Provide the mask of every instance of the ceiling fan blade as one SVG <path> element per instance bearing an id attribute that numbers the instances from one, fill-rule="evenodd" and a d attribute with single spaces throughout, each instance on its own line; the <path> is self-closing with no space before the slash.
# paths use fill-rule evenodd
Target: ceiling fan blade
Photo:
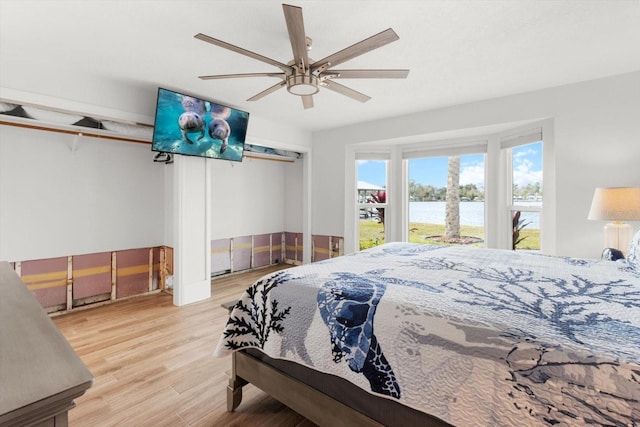
<path id="1" fill-rule="evenodd" d="M 283 4 L 283 9 L 286 23 L 292 48 L 294 64 L 299 67 L 299 71 L 303 74 L 309 66 L 309 62 L 306 39 L 302 12 L 302 8 L 294 6 Z"/>
<path id="2" fill-rule="evenodd" d="M 291 67 L 278 61 L 236 46 L 214 38 L 201 33 L 199 33 L 194 36 L 195 38 L 209 43 L 241 54 L 266 63 L 277 67 L 281 69 L 285 74 L 290 75 L 293 71 Z"/>
<path id="3" fill-rule="evenodd" d="M 215 75 L 211 75 L 199 76 L 199 78 L 203 80 L 224 79 L 233 78 L 256 77 L 279 77 L 277 78 L 285 79 L 286 74 L 282 73 L 245 73 L 243 74 L 237 74 Z"/>
<path id="4" fill-rule="evenodd" d="M 254 101 L 258 100 L 271 93 L 276 91 L 287 84 L 286 83 L 285 81 L 282 81 L 270 87 L 259 93 L 248 99 L 246 100 L 249 101 Z"/>
<path id="5" fill-rule="evenodd" d="M 302 98 L 303 106 L 306 109 L 313 108 L 314 105 L 313 100 L 313 96 L 311 95 L 306 95 L 301 97 Z"/>
<path id="6" fill-rule="evenodd" d="M 312 64 L 312 71 L 315 71 L 327 64 L 326 69 L 340 64 L 363 54 L 397 40 L 400 39 L 396 33 L 390 28 L 386 30 L 361 41 L 342 50 L 317 61 Z"/>
<path id="7" fill-rule="evenodd" d="M 366 102 L 372 98 L 368 96 L 335 82 L 327 80 L 323 83 L 323 87 L 351 98 L 361 102 Z"/>
<path id="8" fill-rule="evenodd" d="M 330 78 L 337 79 L 335 78 L 346 79 L 373 78 L 389 78 L 402 79 L 407 78 L 410 70 L 402 69 L 386 69 L 382 70 L 370 69 L 338 70 L 332 69 L 320 75 L 325 76 L 333 76 Z"/>

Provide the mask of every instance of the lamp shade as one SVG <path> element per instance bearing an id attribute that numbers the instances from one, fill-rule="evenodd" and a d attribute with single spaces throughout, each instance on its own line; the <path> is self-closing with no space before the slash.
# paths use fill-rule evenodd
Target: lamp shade
<path id="1" fill-rule="evenodd" d="M 588 216 L 589 220 L 628 221 L 640 220 L 640 187 L 612 187 L 610 188 L 596 188 Z"/>

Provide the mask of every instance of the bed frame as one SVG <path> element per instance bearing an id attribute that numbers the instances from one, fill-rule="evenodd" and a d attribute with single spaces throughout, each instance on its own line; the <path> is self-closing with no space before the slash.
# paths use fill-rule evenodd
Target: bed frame
<path id="1" fill-rule="evenodd" d="M 258 359 L 243 351 L 237 351 L 232 354 L 232 372 L 227 389 L 227 410 L 232 413 L 242 401 L 242 387 L 248 383 L 253 384 L 277 400 L 316 424 L 336 426 L 345 425 L 354 426 L 383 427 L 383 425 L 324 394 L 288 375 L 264 363 Z"/>

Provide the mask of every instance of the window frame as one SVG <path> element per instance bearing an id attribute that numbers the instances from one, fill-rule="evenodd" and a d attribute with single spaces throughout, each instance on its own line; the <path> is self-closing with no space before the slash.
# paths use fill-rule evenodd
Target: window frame
<path id="1" fill-rule="evenodd" d="M 489 248 L 511 249 L 512 220 L 510 212 L 512 187 L 505 185 L 508 170 L 505 152 L 502 145 L 505 141 L 516 142 L 517 138 L 529 134 L 532 129 L 541 130 L 543 145 L 543 171 L 544 189 L 540 223 L 544 225 L 544 238 L 541 230 L 540 252 L 555 256 L 557 244 L 554 238 L 557 220 L 555 203 L 556 193 L 555 185 L 556 177 L 554 131 L 554 122 L 553 118 L 538 120 L 532 120 L 522 125 L 515 125 L 504 131 L 482 134 L 481 129 L 471 137 L 431 140 L 425 136 L 423 142 L 407 144 L 348 144 L 345 148 L 345 213 L 344 217 L 345 231 L 345 253 L 357 252 L 359 248 L 359 209 L 357 203 L 357 168 L 356 159 L 364 159 L 363 155 L 372 154 L 382 155 L 389 159 L 387 170 L 387 201 L 385 208 L 385 242 L 408 241 L 408 162 L 404 157 L 426 151 L 443 150 L 468 146 L 472 141 L 487 140 L 487 148 L 485 159 L 485 244 Z M 452 155 L 457 153 L 449 151 Z"/>

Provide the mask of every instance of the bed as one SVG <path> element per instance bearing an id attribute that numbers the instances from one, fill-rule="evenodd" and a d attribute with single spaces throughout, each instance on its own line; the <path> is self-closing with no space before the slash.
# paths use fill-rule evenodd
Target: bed
<path id="1" fill-rule="evenodd" d="M 640 425 L 640 267 L 635 247 L 626 260 L 608 261 L 545 256 L 535 253 L 468 247 L 389 243 L 359 253 L 283 270 L 263 277 L 248 288 L 234 306 L 215 353 L 218 357 L 232 354 L 232 373 L 227 392 L 228 410 L 233 411 L 240 403 L 242 386 L 249 381 L 319 425 L 474 425 L 526 426 L 545 425 Z M 640 231 L 633 240 L 640 246 Z"/>

